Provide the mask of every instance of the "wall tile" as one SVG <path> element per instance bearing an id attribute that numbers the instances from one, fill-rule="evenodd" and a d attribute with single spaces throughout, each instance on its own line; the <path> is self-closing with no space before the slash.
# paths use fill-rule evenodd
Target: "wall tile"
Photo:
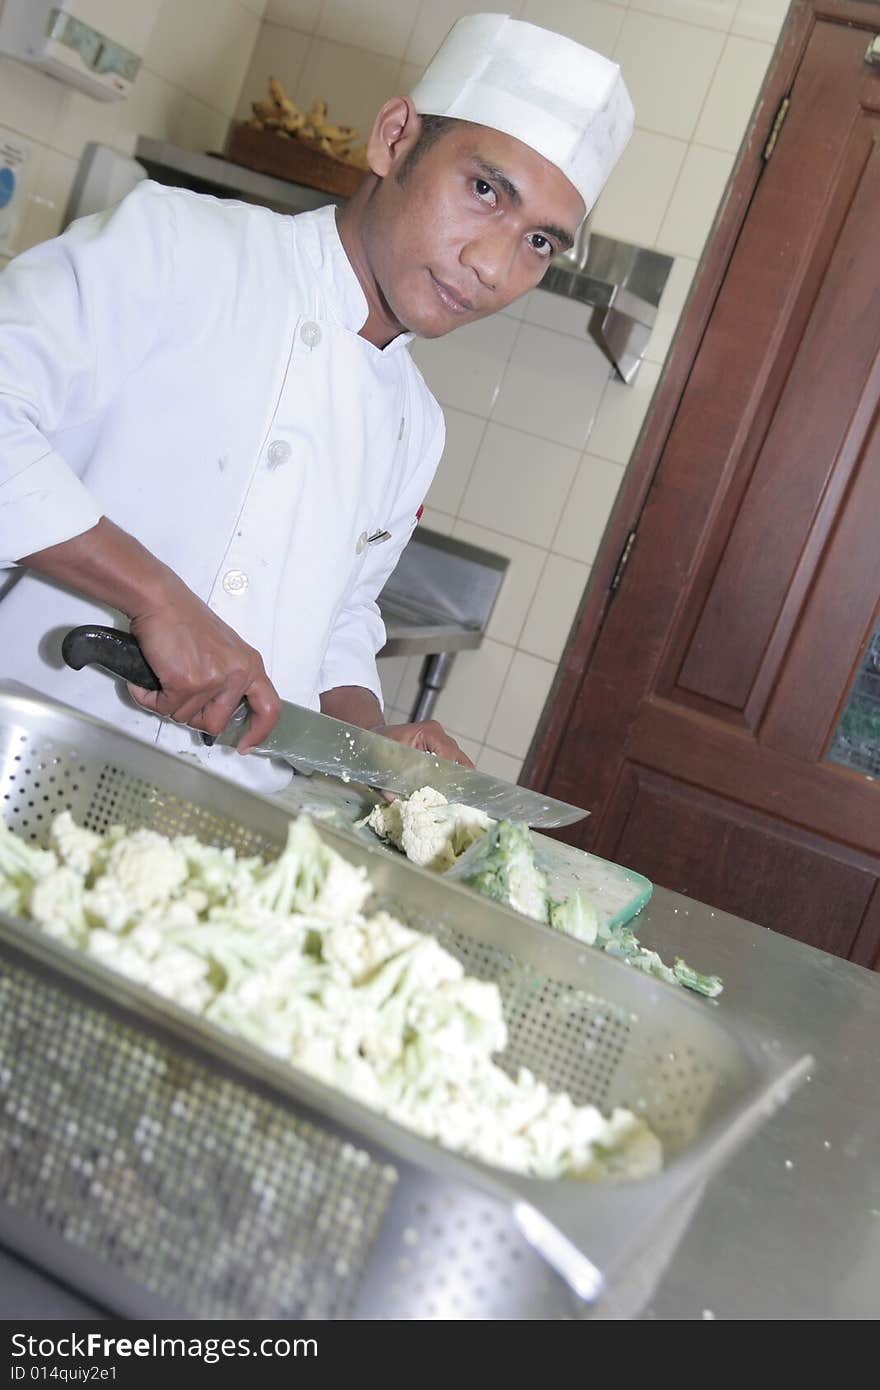
<path id="1" fill-rule="evenodd" d="M 724 32 L 730 28 L 736 11 L 738 0 L 631 0 L 630 9 L 674 19 Z"/>
<path id="2" fill-rule="evenodd" d="M 187 0 L 185 5 L 176 0 L 166 0 L 153 30 L 145 55 L 146 67 L 186 90 L 203 102 L 228 115 L 235 111 L 260 28 L 260 21 L 254 13 L 235 0 Z"/>
<path id="3" fill-rule="evenodd" d="M 325 0 L 315 31 L 319 36 L 355 46 L 384 56 L 402 59 L 417 15 L 418 6 L 411 0 L 352 0 Z"/>
<path id="4" fill-rule="evenodd" d="M 457 519 L 452 534 L 456 537 L 507 558 L 509 562 L 487 630 L 488 636 L 512 646 L 517 644 L 543 568 L 547 558 L 546 550 L 470 522 Z"/>
<path id="5" fill-rule="evenodd" d="M 369 132 L 378 109 L 387 98 L 395 93 L 400 60 L 369 53 L 356 47 L 317 37 L 312 42 L 293 98 L 301 108 L 306 109 L 318 98 L 327 99 L 329 117 L 333 122 L 355 126 L 363 140 Z"/>
<path id="6" fill-rule="evenodd" d="M 556 663 L 542 660 L 522 652 L 517 652 L 513 659 L 496 709 L 484 741 L 497 750 L 521 758 L 525 757 L 556 673 Z"/>
<path id="7" fill-rule="evenodd" d="M 180 102 L 176 104 L 170 123 L 170 137 L 172 142 L 183 148 L 199 153 L 221 153 L 225 147 L 229 124 L 229 118 L 187 93 L 183 93 Z"/>
<path id="8" fill-rule="evenodd" d="M 595 425 L 589 439 L 589 453 L 625 465 L 629 460 L 659 378 L 660 368 L 652 362 L 644 361 L 634 381 L 629 386 L 616 377 L 610 379 L 598 411 Z"/>
<path id="9" fill-rule="evenodd" d="M 170 140 L 172 130 L 186 95 L 182 90 L 151 71 L 142 68 L 138 75 L 134 88 L 122 114 L 123 130 L 160 140 Z"/>
<path id="10" fill-rule="evenodd" d="M 77 167 L 77 161 L 50 148 L 45 148 L 36 171 L 36 175 L 30 185 L 27 206 L 19 225 L 17 250 L 21 251 L 55 236 L 59 233 Z"/>
<path id="11" fill-rule="evenodd" d="M 582 460 L 552 544 L 553 553 L 589 564 L 594 561 L 614 502 L 623 477 L 623 469 L 620 465 L 585 453 Z"/>
<path id="12" fill-rule="evenodd" d="M 406 657 L 406 663 L 396 696 L 396 707 L 406 710 L 406 719 L 408 722 L 420 693 L 421 685 L 421 675 L 426 658 L 421 655 Z"/>
<path id="13" fill-rule="evenodd" d="M 395 706 L 386 705 L 384 708 L 384 714 L 385 722 L 389 724 L 401 724 L 410 722 L 409 715 L 409 711 Z"/>
<path id="14" fill-rule="evenodd" d="M 593 217 L 593 231 L 646 247 L 653 245 L 671 199 L 688 148 L 685 142 L 662 135 L 637 129 L 596 204 Z"/>
<path id="15" fill-rule="evenodd" d="M 378 657 L 377 665 L 386 707 L 395 705 L 398 695 L 409 661 L 409 656 L 398 656 L 396 657 Z"/>
<path id="16" fill-rule="evenodd" d="M 427 504 L 447 513 L 456 514 L 471 474 L 476 455 L 486 427 L 485 419 L 446 406 L 444 412 L 446 427 L 446 445 L 441 461 L 427 497 Z"/>
<path id="17" fill-rule="evenodd" d="M 688 151 L 678 183 L 656 240 L 656 248 L 674 255 L 683 255 L 698 259 L 701 254 L 712 226 L 734 162 L 732 154 L 692 145 Z"/>
<path id="18" fill-rule="evenodd" d="M 775 44 L 789 9 L 789 0 L 741 0 L 731 28 L 732 34 Z"/>
<path id="19" fill-rule="evenodd" d="M 266 22 L 297 30 L 304 34 L 314 33 L 324 0 L 267 0 L 264 18 Z"/>
<path id="20" fill-rule="evenodd" d="M 581 600 L 590 570 L 588 565 L 552 553 L 548 559 L 518 644 L 520 649 L 556 663 L 560 660 Z"/>
<path id="21" fill-rule="evenodd" d="M 477 766 L 479 770 L 490 776 L 496 777 L 515 785 L 518 783 L 522 767 L 522 760 L 484 745 L 477 758 Z"/>
<path id="22" fill-rule="evenodd" d="M 546 548 L 560 519 L 566 497 L 577 469 L 578 451 L 499 425 L 491 424 L 484 439 L 461 508 L 461 518 Z"/>
<path id="23" fill-rule="evenodd" d="M 738 151 L 763 82 L 772 53 L 771 45 L 731 36 L 727 41 L 706 102 L 696 129 L 695 140 L 701 144 L 734 153 Z"/>
<path id="24" fill-rule="evenodd" d="M 424 68 L 422 64 L 403 62 L 400 67 L 397 80 L 395 94 L 409 95 L 423 74 Z"/>
<path id="25" fill-rule="evenodd" d="M 589 434 L 609 373 L 608 359 L 597 344 L 585 334 L 579 339 L 525 323 L 521 328 L 511 355 L 492 416 L 493 421 L 533 433 L 573 448 L 582 449 Z"/>
<path id="26" fill-rule="evenodd" d="M 163 0 L 115 0 L 90 0 L 88 8 L 88 20 L 93 27 L 142 56 L 146 49 L 153 29 L 163 5 Z M 74 4 L 73 14 L 79 14 L 80 10 Z"/>
<path id="27" fill-rule="evenodd" d="M 630 10 L 625 21 L 614 55 L 621 68 L 635 107 L 638 128 L 686 140 L 691 138 L 724 44 L 724 36 L 714 31 Z"/>
<path id="28" fill-rule="evenodd" d="M 462 327 L 442 338 L 417 340 L 413 344 L 413 356 L 423 373 L 430 388 L 442 404 L 487 417 L 493 408 L 518 329 L 518 323 L 506 315 L 498 315 Z"/>
<path id="29" fill-rule="evenodd" d="M 444 725 L 447 733 L 457 742 L 463 753 L 470 758 L 475 765 L 482 750 L 482 744 L 480 740 L 475 740 L 467 737 L 459 731 Z M 437 714 L 432 714 L 431 718 L 435 718 Z"/>
<path id="30" fill-rule="evenodd" d="M 197 73 L 189 88 L 193 96 L 229 116 L 234 114 L 261 25 L 254 13 L 235 0 L 211 0 L 209 33 L 202 37 L 200 44 L 200 60 Z"/>
<path id="31" fill-rule="evenodd" d="M 43 143 L 49 142 L 70 89 L 37 70 L 4 56 L 0 56 L 0 124 L 30 139 Z"/>
<path id="32" fill-rule="evenodd" d="M 58 151 L 78 161 L 87 143 L 94 142 L 113 147 L 118 146 L 118 132 L 130 97 L 123 102 L 101 102 L 75 90 L 68 89 L 65 101 L 62 105 L 50 136 L 50 143 Z"/>
<path id="33" fill-rule="evenodd" d="M 466 14 L 486 12 L 484 0 L 440 0 L 423 0 L 405 52 L 406 61 L 425 65 L 429 62 L 456 20 Z M 518 18 L 522 8 L 522 0 L 506 0 L 503 11 L 499 11 Z"/>
<path id="34" fill-rule="evenodd" d="M 586 338 L 592 311 L 591 307 L 582 303 L 543 289 L 539 287 L 523 299 L 524 317 L 527 322 L 581 339 Z"/>
<path id="35" fill-rule="evenodd" d="M 455 519 L 453 515 L 425 505 L 420 524 L 427 529 L 437 531 L 443 534 L 451 534 Z"/>
<path id="36" fill-rule="evenodd" d="M 601 0 L 588 0 L 573 4 L 571 0 L 525 0 L 521 15 L 522 19 L 564 35 L 607 56 L 612 56 L 626 15 L 625 3 L 605 3 Z"/>
<path id="37" fill-rule="evenodd" d="M 435 717 L 447 727 L 458 730 L 467 737 L 482 742 L 498 701 L 513 655 L 512 649 L 486 638 L 480 648 L 474 651 L 465 651 L 457 654 L 446 686 L 439 696 L 435 709 Z"/>
<path id="38" fill-rule="evenodd" d="M 266 101 L 268 94 L 268 81 L 270 76 L 275 77 L 290 95 L 297 91 L 311 42 L 306 34 L 274 24 L 264 23 L 261 28 L 239 96 L 236 109 L 236 117 L 239 121 L 251 119 L 253 101 Z"/>

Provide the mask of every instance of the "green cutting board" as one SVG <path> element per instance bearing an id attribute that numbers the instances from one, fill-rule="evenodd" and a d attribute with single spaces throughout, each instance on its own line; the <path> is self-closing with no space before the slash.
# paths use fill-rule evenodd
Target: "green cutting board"
<path id="1" fill-rule="evenodd" d="M 625 924 L 644 907 L 652 895 L 653 885 L 648 879 L 634 871 L 576 848 L 532 830 L 537 862 L 548 877 L 550 896 L 558 901 L 581 888 L 595 903 L 601 923 L 613 928 Z"/>
<path id="2" fill-rule="evenodd" d="M 653 886 L 650 881 L 633 871 L 575 848 L 536 831 L 532 831 L 537 861 L 548 877 L 550 894 L 559 901 L 582 888 L 595 903 L 602 923 L 615 927 L 626 923 L 642 909 L 651 897 Z M 374 848 L 381 847 L 395 857 L 400 852 L 384 844 L 368 828 L 354 829 L 355 822 L 365 816 L 380 798 L 377 794 L 355 785 L 317 776 L 311 777 L 295 776 L 290 787 L 274 799 L 293 813 L 306 812 L 330 820 L 339 828 L 356 835 Z"/>

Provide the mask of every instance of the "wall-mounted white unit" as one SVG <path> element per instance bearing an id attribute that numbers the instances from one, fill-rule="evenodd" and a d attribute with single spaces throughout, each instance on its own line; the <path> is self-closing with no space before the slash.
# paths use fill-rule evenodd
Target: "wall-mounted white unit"
<path id="1" fill-rule="evenodd" d="M 104 0 L 4 0 L 0 0 L 0 51 L 38 68 L 99 100 L 119 100 L 128 95 L 141 64 L 141 57 L 118 42 L 100 26 L 109 14 L 112 24 L 113 8 L 108 8 Z"/>

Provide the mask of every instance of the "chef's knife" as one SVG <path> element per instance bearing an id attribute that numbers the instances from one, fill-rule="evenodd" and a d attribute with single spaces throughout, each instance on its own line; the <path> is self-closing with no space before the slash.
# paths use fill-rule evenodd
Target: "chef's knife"
<path id="1" fill-rule="evenodd" d="M 573 823 L 587 816 L 586 810 L 409 747 L 375 733 L 294 704 L 282 701 L 282 712 L 272 732 L 251 752 L 292 761 L 328 775 L 406 796 L 430 785 L 451 801 L 476 807 L 495 819 L 518 819 L 538 828 L 556 828 Z M 72 629 L 64 638 L 61 651 L 67 664 L 76 670 L 93 663 L 130 683 L 153 691 L 162 688 L 132 634 L 96 625 Z M 243 702 L 215 742 L 234 748 L 246 729 L 250 711 Z"/>

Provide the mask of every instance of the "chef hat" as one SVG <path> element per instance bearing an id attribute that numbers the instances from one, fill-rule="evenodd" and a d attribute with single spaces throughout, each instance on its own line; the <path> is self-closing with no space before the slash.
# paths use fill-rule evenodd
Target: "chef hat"
<path id="1" fill-rule="evenodd" d="M 452 117 L 500 130 L 523 142 L 559 168 L 580 193 L 589 212 L 633 132 L 634 110 L 617 64 L 571 39 L 504 14 L 465 15 L 454 25 L 410 95 L 418 113 Z"/>

